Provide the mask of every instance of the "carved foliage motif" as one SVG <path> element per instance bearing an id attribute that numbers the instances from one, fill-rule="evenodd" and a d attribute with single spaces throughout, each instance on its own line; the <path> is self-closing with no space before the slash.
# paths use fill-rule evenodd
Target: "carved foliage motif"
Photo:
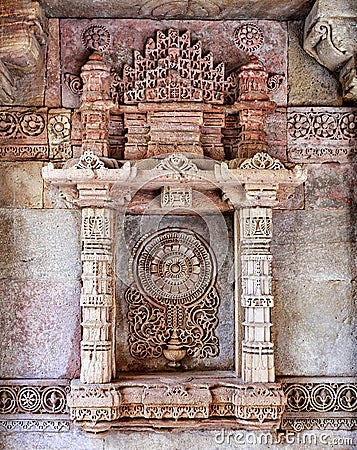
<path id="1" fill-rule="evenodd" d="M 70 113 L 64 110 L 62 111 L 58 111 L 54 110 L 49 113 L 48 122 L 48 136 L 49 142 L 50 158 L 59 159 L 67 159 L 72 157 L 72 151 L 70 138 L 71 118 Z"/>
<path id="2" fill-rule="evenodd" d="M 268 94 L 274 94 L 279 91 L 285 79 L 285 76 L 280 74 L 269 74 L 267 81 L 267 90 Z"/>
<path id="3" fill-rule="evenodd" d="M 96 155 L 91 151 L 85 151 L 81 156 L 78 163 L 75 166 L 76 168 L 81 169 L 99 169 L 104 167 L 104 163 L 100 160 L 98 156 Z"/>
<path id="4" fill-rule="evenodd" d="M 17 137 L 30 137 L 37 136 L 41 135 L 44 131 L 46 122 L 42 114 L 34 111 L 12 112 L 5 111 L 0 113 L 0 137 L 4 138 Z"/>
<path id="5" fill-rule="evenodd" d="M 81 78 L 77 75 L 69 73 L 65 73 L 64 76 L 64 81 L 66 85 L 73 93 L 77 95 L 81 95 L 83 91 L 83 83 Z"/>
<path id="6" fill-rule="evenodd" d="M 315 162 L 336 160 L 339 161 L 347 161 L 355 158 L 357 147 L 357 111 L 353 108 L 339 108 L 335 110 L 331 108 L 317 108 L 312 111 L 306 108 L 294 108 L 288 112 L 287 119 L 288 129 L 288 152 L 291 159 L 295 161 L 302 162 L 308 161 Z"/>
<path id="7" fill-rule="evenodd" d="M 68 159 L 72 157 L 72 149 L 70 136 L 71 126 L 71 111 L 66 109 L 57 109 L 35 108 L 31 109 L 18 107 L 20 108 L 4 109 L 0 112 L 0 157 L 7 159 Z"/>
<path id="8" fill-rule="evenodd" d="M 19 431 L 24 432 L 22 431 L 59 432 L 65 432 L 70 430 L 70 422 L 67 420 L 32 420 L 24 419 L 25 420 L 18 419 L 0 420 L 0 431 L 15 431 L 13 432 Z"/>
<path id="9" fill-rule="evenodd" d="M 285 384 L 283 387 L 287 397 L 287 411 L 297 412 L 310 411 L 323 412 L 332 411 L 357 412 L 357 388 L 356 384 L 322 383 L 297 384 Z"/>
<path id="10" fill-rule="evenodd" d="M 134 67 L 124 66 L 122 79 L 115 73 L 112 86 L 112 94 L 113 100 L 119 103 L 136 103 L 146 101 L 189 101 L 215 103 L 223 104 L 228 93 L 236 88 L 237 81 L 233 74 L 226 78 L 224 64 L 220 63 L 215 68 L 212 54 L 202 55 L 201 42 L 191 45 L 191 36 L 189 30 L 180 35 L 179 31 L 175 29 L 170 29 L 166 32 L 157 31 L 156 41 L 150 37 L 146 43 L 144 57 L 138 52 L 134 52 Z"/>
<path id="11" fill-rule="evenodd" d="M 176 179 L 180 179 L 184 178 L 189 179 L 193 176 L 197 174 L 198 170 L 197 166 L 184 155 L 180 153 L 172 153 L 167 157 L 160 162 L 156 167 L 156 169 L 164 172 L 168 176 Z"/>
<path id="12" fill-rule="evenodd" d="M 310 112 L 290 112 L 287 119 L 288 125 L 288 132 L 291 137 L 295 139 L 307 139 L 311 137 L 322 140 L 324 139 L 341 140 L 349 140 L 357 138 L 357 113 L 352 110 L 346 113 L 329 111 L 323 112 L 318 111 Z"/>
<path id="13" fill-rule="evenodd" d="M 240 165 L 240 169 L 265 169 L 276 170 L 285 169 L 284 165 L 280 161 L 279 159 L 272 158 L 268 153 L 260 152 L 255 154 L 252 158 L 246 160 Z"/>
<path id="14" fill-rule="evenodd" d="M 203 357 L 215 357 L 219 351 L 218 340 L 214 333 L 218 323 L 217 314 L 220 300 L 214 285 L 216 273 L 214 256 L 205 243 L 192 232 L 176 228 L 168 230 L 162 230 L 144 238 L 135 248 L 132 262 L 135 282 L 125 293 L 125 299 L 128 304 L 129 344 L 131 355 L 137 358 L 159 357 L 163 354 L 165 344 L 175 338 L 175 344 L 185 349 L 188 356 Z"/>
<path id="15" fill-rule="evenodd" d="M 283 419 L 282 424 L 282 429 L 292 429 L 297 432 L 305 430 L 318 429 L 323 430 L 330 429 L 334 430 L 343 429 L 351 430 L 357 428 L 357 418 L 355 417 L 357 409 L 357 388 L 356 383 L 352 379 L 348 382 L 337 379 L 331 382 L 331 379 L 321 380 L 317 382 L 313 379 L 309 382 L 301 382 L 297 379 L 290 382 L 283 382 L 282 387 L 287 398 L 286 415 Z"/>
<path id="16" fill-rule="evenodd" d="M 108 30 L 105 26 L 96 24 L 94 25 L 90 25 L 83 30 L 81 37 L 82 42 L 85 48 L 92 50 L 102 51 L 108 48 L 110 44 L 110 40 L 111 36 Z"/>
<path id="17" fill-rule="evenodd" d="M 68 388 L 64 386 L 30 386 L 8 385 L 0 385 L 0 414 L 16 414 L 21 413 L 42 414 L 46 413 L 59 414 L 63 414 L 67 412 L 66 396 L 68 391 Z"/>

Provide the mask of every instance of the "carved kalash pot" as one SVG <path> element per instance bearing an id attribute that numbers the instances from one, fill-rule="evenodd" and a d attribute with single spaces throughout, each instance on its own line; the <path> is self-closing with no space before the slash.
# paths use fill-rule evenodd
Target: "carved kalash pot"
<path id="1" fill-rule="evenodd" d="M 167 348 L 164 348 L 163 353 L 166 359 L 169 360 L 168 366 L 175 368 L 182 366 L 180 362 L 186 355 L 186 350 L 182 347 L 182 343 L 178 338 L 177 330 L 174 329 L 171 337 L 168 343 Z"/>

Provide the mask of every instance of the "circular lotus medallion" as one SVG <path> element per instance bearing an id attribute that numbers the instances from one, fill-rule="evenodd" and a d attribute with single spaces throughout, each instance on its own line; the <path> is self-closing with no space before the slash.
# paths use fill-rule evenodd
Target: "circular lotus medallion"
<path id="1" fill-rule="evenodd" d="M 167 305 L 190 304 L 203 296 L 212 285 L 215 279 L 216 271 L 215 257 L 207 244 L 192 231 L 175 228 L 158 231 L 140 241 L 138 245 L 133 259 L 134 277 L 136 284 L 142 293 L 158 303 Z"/>

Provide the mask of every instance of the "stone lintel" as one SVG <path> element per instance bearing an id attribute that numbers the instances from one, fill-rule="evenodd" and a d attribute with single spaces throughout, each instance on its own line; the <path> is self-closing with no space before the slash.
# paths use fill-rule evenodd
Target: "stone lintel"
<path id="1" fill-rule="evenodd" d="M 268 154 L 260 153 L 250 159 L 243 161 L 238 168 L 230 169 L 226 163 L 215 163 L 208 167 L 205 160 L 197 158 L 191 159 L 182 154 L 171 154 L 164 159 L 154 159 L 133 163 L 126 161 L 121 168 L 111 169 L 104 167 L 104 163 L 95 155 L 83 165 L 81 162 L 72 167 L 57 170 L 51 163 L 43 169 L 43 177 L 46 181 L 65 188 L 75 188 L 79 196 L 72 201 L 79 206 L 102 206 L 106 204 L 122 204 L 140 190 L 159 190 L 164 186 L 176 187 L 183 184 L 193 189 L 204 192 L 208 190 L 219 189 L 235 207 L 252 206 L 274 206 L 278 204 L 277 193 L 281 187 L 296 187 L 302 184 L 306 179 L 306 172 L 299 165 L 292 169 L 287 169 L 279 160 L 271 158 Z"/>

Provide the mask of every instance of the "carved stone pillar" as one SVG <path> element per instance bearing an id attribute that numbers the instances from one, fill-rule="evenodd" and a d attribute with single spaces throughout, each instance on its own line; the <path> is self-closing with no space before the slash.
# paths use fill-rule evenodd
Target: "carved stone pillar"
<path id="1" fill-rule="evenodd" d="M 114 344 L 113 340 L 114 312 L 113 267 L 113 211 L 105 208 L 82 208 L 82 252 L 81 256 L 83 268 L 82 275 L 82 290 L 81 295 L 82 319 L 81 366 L 81 382 L 86 383 L 103 383 L 111 381 L 114 370 Z"/>
<path id="2" fill-rule="evenodd" d="M 274 365 L 273 344 L 271 340 L 271 334 L 270 309 L 273 305 L 272 287 L 270 243 L 272 236 L 272 208 L 253 207 L 255 208 L 243 208 L 239 210 L 239 216 L 240 238 L 240 257 L 241 305 L 244 310 L 242 352 L 242 377 L 245 382 L 275 382 Z"/>

